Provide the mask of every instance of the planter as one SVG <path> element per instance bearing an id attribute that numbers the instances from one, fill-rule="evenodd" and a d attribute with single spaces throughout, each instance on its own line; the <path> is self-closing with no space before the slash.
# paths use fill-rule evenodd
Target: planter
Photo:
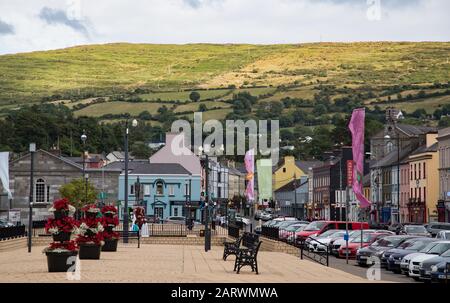
<path id="1" fill-rule="evenodd" d="M 80 244 L 79 247 L 80 247 L 79 252 L 79 258 L 82 259 L 92 259 L 96 260 L 100 259 L 101 247 L 101 245 L 99 244 Z"/>
<path id="2" fill-rule="evenodd" d="M 51 252 L 46 252 L 48 268 L 49 273 L 50 272 L 67 272 L 70 268 L 74 268 L 74 264 L 73 260 L 69 259 L 71 257 L 77 256 L 78 252 L 78 251 L 57 252 L 53 252 L 49 251 Z M 76 263 L 76 259 L 75 257 L 75 261 Z"/>
<path id="3" fill-rule="evenodd" d="M 58 234 L 54 234 L 52 235 L 53 239 L 53 241 L 58 242 L 63 242 L 70 241 L 71 233 L 63 232 L 59 232 Z"/>
<path id="4" fill-rule="evenodd" d="M 54 218 L 56 219 L 60 219 L 64 218 L 68 216 L 69 212 L 68 210 L 57 210 L 55 211 L 54 212 Z"/>
<path id="5" fill-rule="evenodd" d="M 102 247 L 101 250 L 104 251 L 113 252 L 117 251 L 118 241 L 120 239 L 104 239 L 105 243 Z"/>

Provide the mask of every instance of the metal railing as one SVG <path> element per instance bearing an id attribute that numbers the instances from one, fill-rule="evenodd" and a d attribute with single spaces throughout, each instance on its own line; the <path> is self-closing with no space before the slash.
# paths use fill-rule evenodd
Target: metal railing
<path id="1" fill-rule="evenodd" d="M 306 258 L 326 266 L 329 267 L 329 247 L 328 245 L 308 236 L 308 238 L 300 243 L 301 257 L 302 261 L 305 257 Z"/>
<path id="2" fill-rule="evenodd" d="M 26 234 L 24 225 L 18 225 L 20 226 L 4 227 L 0 228 L 0 240 L 3 240 L 16 238 L 25 236 Z"/>
<path id="3" fill-rule="evenodd" d="M 191 230 L 187 225 L 183 224 L 167 223 L 147 223 L 148 233 L 148 237 L 176 237 L 199 236 L 204 236 L 204 225 L 194 225 Z M 224 236 L 228 235 L 228 228 L 216 225 L 214 229 L 210 229 L 213 236 Z M 124 230 L 123 226 L 123 222 L 119 222 L 121 223 L 114 229 L 119 230 Z M 146 233 L 144 230 L 141 231 L 142 237 L 147 237 Z"/>

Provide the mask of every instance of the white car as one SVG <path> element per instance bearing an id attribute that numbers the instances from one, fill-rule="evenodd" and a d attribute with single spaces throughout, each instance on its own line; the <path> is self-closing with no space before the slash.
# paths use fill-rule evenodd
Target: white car
<path id="1" fill-rule="evenodd" d="M 450 241 L 438 241 L 432 243 L 436 244 L 426 253 L 421 253 L 411 254 L 414 256 L 408 255 L 402 259 L 402 261 L 408 257 L 409 260 L 408 271 L 409 276 L 418 281 L 420 277 L 420 271 L 421 263 L 425 261 L 433 258 L 440 255 L 450 249 Z"/>
<path id="2" fill-rule="evenodd" d="M 333 238 L 331 237 L 335 234 L 340 233 L 342 233 L 343 231 L 342 238 L 345 233 L 345 231 L 339 230 L 328 230 L 320 235 L 314 234 L 310 236 L 305 240 L 305 244 L 307 248 L 311 251 L 315 251 L 316 252 L 322 251 L 322 252 L 326 251 L 329 244 Z M 313 241 L 316 240 L 318 241 Z"/>
<path id="3" fill-rule="evenodd" d="M 443 240 L 450 240 L 450 231 L 441 231 L 436 235 L 436 239 Z"/>

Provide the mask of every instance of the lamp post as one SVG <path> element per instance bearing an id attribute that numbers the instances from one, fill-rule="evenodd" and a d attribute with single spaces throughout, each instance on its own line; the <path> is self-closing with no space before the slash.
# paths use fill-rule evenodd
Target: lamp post
<path id="1" fill-rule="evenodd" d="M 123 241 L 124 243 L 128 243 L 129 228 L 128 199 L 128 168 L 129 154 L 128 147 L 129 125 L 129 121 L 127 118 L 126 122 L 126 126 L 124 139 L 125 161 L 125 167 L 124 194 L 124 202 L 123 225 Z M 133 119 L 131 123 L 132 127 L 137 127 L 138 123 L 136 119 Z"/>
<path id="2" fill-rule="evenodd" d="M 30 143 L 29 147 L 30 155 L 30 184 L 29 205 L 29 212 L 28 233 L 27 238 L 28 242 L 28 252 L 31 253 L 32 239 L 32 221 L 33 203 L 34 175 L 34 154 L 36 151 L 36 144 L 34 143 Z"/>
<path id="3" fill-rule="evenodd" d="M 87 197 L 88 189 L 87 191 L 88 185 L 88 176 L 86 172 L 86 148 L 85 143 L 86 145 L 87 136 L 85 132 L 85 130 L 83 130 L 83 135 L 82 133 L 81 138 L 83 145 L 83 167 L 82 174 L 83 172 L 83 177 L 85 180 L 84 188 L 85 192 L 85 201 L 83 202 L 87 203 Z"/>
<path id="4" fill-rule="evenodd" d="M 393 139 L 396 140 L 397 146 L 397 215 L 398 223 L 400 223 L 400 139 L 398 136 L 394 138 L 390 138 L 392 137 L 390 135 L 386 135 L 384 138 L 387 140 L 389 140 Z"/>
<path id="5" fill-rule="evenodd" d="M 204 223 L 205 227 L 205 252 L 211 251 L 211 231 L 209 227 L 210 214 L 210 210 L 213 206 L 210 199 L 209 184 L 209 160 L 210 146 L 205 144 L 205 147 L 201 146 L 198 148 L 199 156 L 205 155 L 204 167 L 205 171 L 205 219 Z M 223 143 L 220 148 L 221 152 L 225 151 Z"/>

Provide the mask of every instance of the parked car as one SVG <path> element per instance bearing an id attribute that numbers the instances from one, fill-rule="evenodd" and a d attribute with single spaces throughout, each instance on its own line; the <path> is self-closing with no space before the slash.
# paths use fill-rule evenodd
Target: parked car
<path id="1" fill-rule="evenodd" d="M 186 217 L 182 216 L 169 216 L 165 221 L 165 223 L 172 224 L 185 224 L 186 222 Z"/>
<path id="2" fill-rule="evenodd" d="M 401 230 L 400 233 L 400 234 L 405 235 L 409 235 L 423 237 L 431 237 L 431 235 L 423 225 L 404 225 Z"/>
<path id="3" fill-rule="evenodd" d="M 437 241 L 435 246 L 431 249 L 425 254 L 420 254 L 410 259 L 408 271 L 410 277 L 417 281 L 420 280 L 420 267 L 421 263 L 425 261 L 433 258 L 437 256 L 439 256 L 445 252 L 450 249 L 450 241 Z"/>
<path id="4" fill-rule="evenodd" d="M 249 225 L 251 222 L 251 220 L 247 218 L 243 217 L 239 215 L 237 215 L 236 214 L 235 219 L 237 222 L 241 222 L 246 225 Z"/>
<path id="5" fill-rule="evenodd" d="M 270 213 L 266 212 L 261 212 L 261 215 L 260 213 L 259 218 L 263 221 L 268 221 L 274 219 L 274 215 Z"/>
<path id="6" fill-rule="evenodd" d="M 446 240 L 450 240 L 450 231 L 441 231 L 436 235 L 436 239 Z"/>
<path id="7" fill-rule="evenodd" d="M 450 223 L 429 223 L 426 227 L 427 231 L 434 237 L 435 236 L 441 231 L 450 231 Z"/>
<path id="8" fill-rule="evenodd" d="M 440 241 L 434 239 L 434 241 L 432 241 L 425 246 L 425 247 L 418 251 L 414 253 L 409 254 L 403 257 L 400 264 L 400 269 L 402 274 L 409 275 L 409 266 L 411 259 L 417 256 L 421 255 L 426 254 L 434 248 Z"/>
<path id="9" fill-rule="evenodd" d="M 426 247 L 428 244 L 436 241 L 435 239 L 426 237 L 427 238 L 414 238 L 406 241 L 401 245 L 397 248 L 389 250 L 384 253 L 390 255 L 387 259 L 387 269 L 396 273 L 401 273 L 401 269 L 400 265 L 403 258 L 408 255 L 419 251 Z"/>
<path id="10" fill-rule="evenodd" d="M 435 265 L 431 266 L 431 281 L 434 282 L 441 282 L 448 281 L 449 278 L 450 280 L 450 260 L 446 260 Z M 440 256 L 442 256 L 445 254 L 447 257 L 449 254 L 449 250 Z"/>
<path id="11" fill-rule="evenodd" d="M 147 215 L 146 218 L 147 222 L 150 223 L 160 223 L 160 220 L 158 216 L 152 215 Z"/>
<path id="12" fill-rule="evenodd" d="M 15 226 L 15 224 L 11 222 L 4 220 L 0 220 L 0 227 L 11 227 Z"/>
<path id="13" fill-rule="evenodd" d="M 308 237 L 312 236 L 316 236 L 321 234 L 329 230 L 337 229 L 340 230 L 346 230 L 347 224 L 345 221 L 314 221 L 309 224 L 303 231 L 299 233 L 298 238 L 299 241 L 305 241 Z M 362 222 L 348 222 L 348 229 L 353 230 L 368 229 L 369 227 L 368 223 Z"/>
<path id="14" fill-rule="evenodd" d="M 344 237 L 346 231 L 338 230 L 330 230 L 318 236 L 314 237 L 309 237 L 305 242 L 305 243 L 310 251 L 320 252 L 324 252 L 328 251 L 330 242 L 335 239 Z M 311 239 L 317 240 L 319 242 L 313 241 L 311 241 Z"/>
<path id="15" fill-rule="evenodd" d="M 293 221 L 289 220 L 287 221 L 283 221 L 279 224 L 277 226 L 279 230 L 279 235 L 280 237 L 281 233 L 285 231 L 288 227 L 292 225 L 299 224 L 299 221 Z"/>
<path id="16" fill-rule="evenodd" d="M 382 238 L 391 235 L 387 233 L 379 233 L 373 232 L 375 233 L 364 233 L 362 239 L 360 235 L 349 240 L 348 245 L 344 244 L 338 249 L 338 253 L 337 258 L 346 258 L 348 253 L 349 258 L 355 258 L 357 253 L 358 249 L 369 246 L 369 245 Z"/>
<path id="17" fill-rule="evenodd" d="M 362 248 L 357 251 L 356 256 L 357 263 L 361 266 L 372 265 L 376 263 L 376 258 L 381 261 L 382 254 L 386 251 L 393 248 L 397 248 L 399 246 L 404 242 L 412 238 L 412 236 L 404 235 L 395 235 L 393 236 L 387 236 L 383 238 L 376 241 L 370 245 Z"/>
<path id="18" fill-rule="evenodd" d="M 438 264 L 443 262 L 450 263 L 450 249 L 443 253 L 439 256 L 426 260 L 420 263 L 419 267 L 420 275 L 420 280 L 429 281 L 431 281 L 431 275 L 432 267 Z"/>
<path id="19" fill-rule="evenodd" d="M 308 225 L 300 223 L 296 223 L 289 226 L 283 230 L 281 231 L 279 236 L 280 240 L 285 240 L 289 242 L 294 242 L 295 234 L 295 233 L 300 231 L 305 227 Z M 288 240 L 291 239 L 291 241 Z"/>
<path id="20" fill-rule="evenodd" d="M 399 223 L 394 223 L 388 226 L 388 230 L 397 234 L 399 234 L 402 228 L 403 228 L 403 224 Z"/>

